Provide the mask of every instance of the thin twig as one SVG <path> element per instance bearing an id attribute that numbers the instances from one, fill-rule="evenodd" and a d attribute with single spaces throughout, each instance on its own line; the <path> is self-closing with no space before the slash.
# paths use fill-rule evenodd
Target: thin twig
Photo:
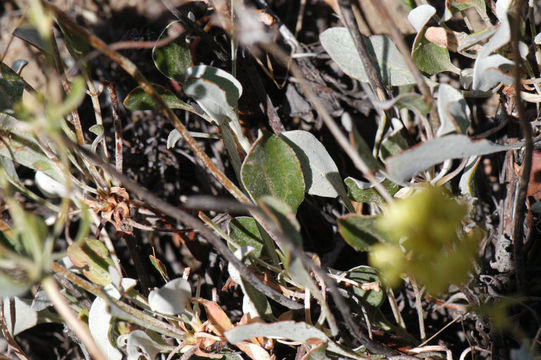
<path id="1" fill-rule="evenodd" d="M 42 282 L 42 287 L 46 292 L 48 297 L 51 301 L 55 308 L 65 321 L 68 327 L 72 329 L 85 346 L 94 359 L 101 360 L 105 360 L 106 359 L 91 335 L 87 326 L 74 314 L 65 298 L 61 293 L 57 284 L 53 277 L 47 277 Z"/>
<path id="2" fill-rule="evenodd" d="M 268 93 L 266 91 L 263 83 L 259 74 L 256 70 L 254 65 L 251 62 L 249 65 L 249 71 L 254 75 L 249 77 L 253 86 L 259 98 L 261 110 L 267 116 L 268 122 L 273 131 L 275 135 L 279 136 L 285 129 Z"/>
<path id="3" fill-rule="evenodd" d="M 387 98 L 385 89 L 375 65 L 368 53 L 364 37 L 360 32 L 358 27 L 356 21 L 352 8 L 354 0 L 337 0 L 343 21 L 351 36 L 361 60 L 364 69 L 370 83 L 375 89 L 377 95 L 380 101 L 384 101 Z"/>
<path id="4" fill-rule="evenodd" d="M 410 275 L 410 282 L 414 291 L 415 297 L 415 306 L 417 314 L 420 336 L 421 341 L 426 339 L 426 331 L 424 321 L 424 315 L 422 307 L 422 299 L 423 289 L 419 289 L 416 280 Z"/>
<path id="5" fill-rule="evenodd" d="M 100 103 L 98 98 L 99 96 L 99 92 L 94 85 L 93 81 L 90 77 L 90 75 L 84 66 L 82 69 L 83 74 L 84 74 L 88 89 L 88 95 L 90 96 L 94 112 L 94 116 L 96 120 L 96 125 L 100 126 L 103 130 L 103 121 Z M 101 142 L 102 150 L 106 158 L 109 158 L 106 142 L 104 137 Z"/>
<path id="6" fill-rule="evenodd" d="M 525 143 L 524 158 L 521 168 L 521 175 L 518 186 L 518 193 L 515 202 L 513 238 L 514 242 L 513 253 L 514 251 L 515 273 L 518 291 L 524 290 L 525 280 L 525 258 L 523 233 L 525 206 L 532 162 L 533 145 L 531 125 L 526 118 L 524 106 L 522 101 L 520 88 L 521 80 L 521 75 L 520 66 L 522 62 L 519 49 L 521 13 L 524 4 L 523 0 L 517 0 L 514 7 L 514 13 L 510 14 L 511 27 L 511 38 L 513 58 L 516 64 L 513 69 L 515 97 L 515 105 L 518 113 L 518 117 L 523 138 Z"/>
<path id="7" fill-rule="evenodd" d="M 416 347 L 422 347 L 429 343 L 429 342 L 435 338 L 440 334 L 446 329 L 457 321 L 463 319 L 463 316 L 458 316 L 441 328 L 434 334 L 429 338 L 425 340 L 420 344 Z"/>
<path id="8" fill-rule="evenodd" d="M 115 136 L 115 168 L 119 173 L 123 173 L 123 153 L 122 130 L 122 123 L 119 115 L 120 113 L 120 107 L 118 101 L 115 85 L 107 81 L 103 83 L 107 88 L 109 92 L 111 97 L 112 109 L 113 121 Z"/>

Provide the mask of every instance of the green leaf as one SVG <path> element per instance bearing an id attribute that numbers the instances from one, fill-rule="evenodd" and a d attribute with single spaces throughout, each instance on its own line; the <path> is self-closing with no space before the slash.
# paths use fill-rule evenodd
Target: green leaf
<path id="1" fill-rule="evenodd" d="M 240 286 L 244 295 L 243 302 L 243 308 L 244 314 L 247 314 L 252 317 L 258 317 L 263 318 L 272 314 L 272 310 L 266 296 L 260 292 L 242 278 L 238 270 L 233 265 L 229 264 L 228 267 L 228 272 L 232 280 Z M 242 261 L 249 254 L 255 251 L 251 246 L 243 246 L 242 248 L 237 249 L 234 253 L 237 258 Z"/>
<path id="2" fill-rule="evenodd" d="M 356 127 L 353 127 L 352 131 L 355 148 L 360 156 L 366 164 L 371 171 L 376 172 L 382 168 L 381 164 L 377 161 L 373 154 L 371 149 L 365 140 L 360 134 Z"/>
<path id="3" fill-rule="evenodd" d="M 278 137 L 265 132 L 260 137 L 253 145 L 245 159 L 242 165 L 241 172 L 241 179 L 244 186 L 255 201 L 264 196 L 268 195 L 284 201 L 296 213 L 298 207 L 303 200 L 305 187 L 303 176 L 300 164 L 294 152 L 286 142 Z"/>
<path id="4" fill-rule="evenodd" d="M 372 245 L 379 242 L 385 242 L 386 236 L 377 226 L 377 221 L 379 217 L 375 216 L 364 216 L 351 214 L 343 217 L 337 220 L 339 231 L 341 235 L 347 243 L 357 250 L 362 252 L 370 250 Z"/>
<path id="5" fill-rule="evenodd" d="M 300 162 L 304 177 L 307 194 L 335 198 L 340 195 L 345 195 L 345 190 L 337 166 L 321 142 L 313 135 L 307 131 L 297 130 L 281 132 L 281 137 L 291 146 Z"/>
<path id="6" fill-rule="evenodd" d="M 2 140 L 0 143 L 0 156 L 8 158 L 17 163 L 32 169 L 41 171 L 52 178 L 62 182 L 63 177 L 61 172 L 53 161 L 46 156 L 41 147 L 28 130 L 27 124 L 5 114 L 0 114 L 0 129 L 2 132 Z"/>
<path id="7" fill-rule="evenodd" d="M 259 204 L 274 221 L 279 230 L 297 247 L 302 249 L 302 238 L 300 232 L 300 225 L 290 207 L 284 202 L 271 196 L 265 196 L 260 199 Z M 283 244 L 278 244 L 284 255 L 282 261 L 286 268 L 288 276 L 295 282 L 301 286 L 310 290 L 313 296 L 321 302 L 322 306 L 322 311 L 328 319 L 329 310 L 324 300 L 321 296 L 318 288 L 307 270 L 300 259 L 292 255 Z M 337 331 L 337 329 L 331 329 L 331 331 Z"/>
<path id="8" fill-rule="evenodd" d="M 523 146 L 522 142 L 509 145 L 503 145 L 495 144 L 487 140 L 471 140 L 467 135 L 449 135 L 431 140 L 416 146 L 399 154 L 386 159 L 387 172 L 390 179 L 398 183 L 402 183 L 416 174 L 444 161 L 448 159 L 458 159 L 478 155 L 482 155 L 519 148 Z"/>
<path id="9" fill-rule="evenodd" d="M 408 13 L 408 19 L 417 32 L 412 48 L 412 56 L 420 70 L 430 75 L 445 71 L 451 71 L 457 73 L 461 73 L 459 69 L 451 63 L 448 49 L 440 47 L 429 41 L 425 37 L 426 26 L 430 20 L 436 13 L 436 9 L 430 5 L 425 4 L 417 7 Z"/>
<path id="10" fill-rule="evenodd" d="M 377 289 L 364 290 L 357 286 L 349 287 L 346 289 L 352 289 L 353 294 L 364 303 L 377 308 L 383 303 L 386 297 L 386 292 L 384 287 L 381 284 L 379 290 Z M 344 273 L 343 276 L 348 279 L 355 281 L 361 284 L 378 282 L 382 283 L 378 271 L 371 267 L 363 265 L 351 269 Z"/>
<path id="11" fill-rule="evenodd" d="M 246 216 L 241 216 L 239 217 L 235 217 L 229 224 L 229 236 L 240 246 L 248 246 L 254 248 L 254 255 L 259 258 L 263 248 L 263 240 L 260 231 L 256 222 L 252 217 Z M 228 245 L 234 250 L 232 245 Z"/>
<path id="12" fill-rule="evenodd" d="M 127 95 L 123 102 L 125 107 L 130 110 L 155 110 L 160 108 L 144 90 L 140 87 L 136 87 Z M 181 100 L 174 94 L 170 91 L 159 85 L 153 84 L 153 87 L 158 95 L 159 95 L 168 107 L 172 109 L 189 110 L 187 111 L 193 110 L 191 106 Z"/>
<path id="13" fill-rule="evenodd" d="M 192 60 L 190 51 L 186 41 L 185 36 L 179 36 L 178 38 L 166 45 L 161 47 L 154 47 L 152 53 L 152 57 L 155 65 L 162 74 L 171 79 L 183 84 L 186 72 L 186 71 L 192 64 Z M 160 35 L 158 41 L 167 38 L 169 30 L 174 26 L 175 26 L 180 22 L 176 21 L 169 24 Z"/>
<path id="14" fill-rule="evenodd" d="M 413 51 L 412 56 L 419 69 L 428 75 L 432 75 L 446 71 L 450 71 L 459 74 L 461 70 L 455 66 L 451 61 L 448 49 L 439 46 L 427 40 L 423 37 L 416 45 Z"/>
<path id="15" fill-rule="evenodd" d="M 289 239 L 295 246 L 302 247 L 302 238 L 300 232 L 300 225 L 295 216 L 294 212 L 288 204 L 282 200 L 275 197 L 265 195 L 260 198 L 258 202 L 261 207 L 266 210 L 268 215 L 272 217 L 276 225 L 284 235 L 288 237 Z M 278 244 L 284 253 L 288 253 L 287 249 L 282 244 Z"/>
<path id="16" fill-rule="evenodd" d="M 352 200 L 356 202 L 381 204 L 385 203 L 385 199 L 375 190 L 372 184 L 367 182 L 363 182 L 348 176 L 344 181 L 349 191 L 349 196 Z M 392 196 L 399 190 L 399 186 L 391 181 L 387 179 L 383 179 L 381 183 L 389 192 Z"/>
<path id="17" fill-rule="evenodd" d="M 409 145 L 405 137 L 404 137 L 401 132 L 399 128 L 386 136 L 382 143 L 380 151 L 380 157 L 384 160 L 390 156 L 397 154 L 409 148 Z"/>
<path id="18" fill-rule="evenodd" d="M 408 69 L 400 53 L 389 37 L 382 35 L 375 35 L 370 37 L 366 43 L 371 58 L 377 65 L 377 70 L 384 85 L 398 86 L 412 84 L 416 82 L 414 78 Z M 320 35 L 320 40 L 322 45 L 334 61 L 336 61 L 342 70 L 351 77 L 364 82 L 369 82 L 361 61 L 353 41 L 347 29 L 342 27 L 335 27 L 327 30 Z"/>
<path id="19" fill-rule="evenodd" d="M 92 46 L 87 42 L 85 38 L 80 35 L 76 32 L 67 27 L 62 26 L 60 21 L 59 24 L 60 28 L 65 38 L 66 47 L 70 53 L 74 58 L 78 59 L 89 54 L 92 50 Z"/>
<path id="20" fill-rule="evenodd" d="M 109 267 L 114 265 L 112 259 L 110 259 L 108 250 L 102 242 L 96 239 L 89 239 L 80 245 L 77 243 L 72 243 L 68 248 L 68 255 L 73 264 L 77 267 L 83 268 L 83 274 L 91 281 L 99 285 L 105 286 L 111 283 L 111 277 L 109 271 Z"/>
<path id="21" fill-rule="evenodd" d="M 14 105 L 18 103 L 21 99 L 23 94 L 24 88 L 24 84 L 20 76 L 16 73 L 8 66 L 0 61 L 0 112 L 7 110 L 13 110 Z"/>
<path id="22" fill-rule="evenodd" d="M 149 255 L 149 259 L 154 267 L 160 274 L 162 277 L 166 282 L 170 280 L 169 276 L 167 272 L 167 269 L 163 262 L 153 255 Z"/>

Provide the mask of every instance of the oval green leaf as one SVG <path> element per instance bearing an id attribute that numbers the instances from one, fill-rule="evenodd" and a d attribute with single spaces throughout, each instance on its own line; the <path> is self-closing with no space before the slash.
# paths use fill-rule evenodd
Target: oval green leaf
<path id="1" fill-rule="evenodd" d="M 298 207 L 304 198 L 305 185 L 300 163 L 291 147 L 283 140 L 276 136 L 265 132 L 253 145 L 245 159 L 242 165 L 241 172 L 241 181 L 253 199 L 257 200 L 266 195 L 274 197 L 283 201 L 296 213 Z"/>
<path id="2" fill-rule="evenodd" d="M 176 81 L 182 84 L 184 81 L 186 71 L 192 64 L 192 60 L 190 51 L 184 36 L 180 36 L 163 47 L 154 47 L 152 53 L 152 57 L 155 65 L 161 73 L 167 77 Z M 161 34 L 158 41 L 165 39 L 169 36 L 168 31 L 180 22 L 176 21 L 168 25 Z"/>

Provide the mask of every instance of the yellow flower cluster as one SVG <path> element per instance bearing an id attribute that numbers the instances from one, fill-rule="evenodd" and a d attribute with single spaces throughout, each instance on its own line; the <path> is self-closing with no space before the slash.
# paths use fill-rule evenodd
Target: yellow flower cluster
<path id="1" fill-rule="evenodd" d="M 371 249 L 369 260 L 372 265 L 379 268 L 389 285 L 396 286 L 403 274 L 410 274 L 432 294 L 438 294 L 446 291 L 450 284 L 458 284 L 467 279 L 469 273 L 473 270 L 478 244 L 484 233 L 477 227 L 472 230 L 465 231 L 463 226 L 468 213 L 468 205 L 454 198 L 446 189 L 428 186 L 421 188 L 408 198 L 398 200 L 390 204 L 378 222 L 378 227 L 388 235 L 388 242 L 374 245 Z"/>

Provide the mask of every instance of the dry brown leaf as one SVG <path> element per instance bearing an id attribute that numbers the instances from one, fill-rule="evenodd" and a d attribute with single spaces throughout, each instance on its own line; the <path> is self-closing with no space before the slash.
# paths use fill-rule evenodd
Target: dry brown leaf
<path id="1" fill-rule="evenodd" d="M 223 336 L 224 332 L 233 328 L 233 324 L 226 314 L 216 302 L 211 301 L 203 299 L 198 299 L 197 301 L 202 304 L 205 308 L 207 314 L 208 320 L 211 324 L 215 332 L 219 336 Z"/>

